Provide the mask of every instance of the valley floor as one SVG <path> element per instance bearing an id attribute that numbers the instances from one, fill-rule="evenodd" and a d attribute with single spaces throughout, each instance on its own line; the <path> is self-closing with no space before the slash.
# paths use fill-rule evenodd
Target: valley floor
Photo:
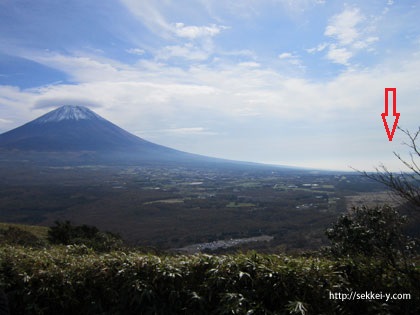
<path id="1" fill-rule="evenodd" d="M 0 181 L 0 221 L 50 226 L 57 220 L 69 220 L 75 224 L 95 225 L 101 229 L 118 233 L 132 245 L 162 249 L 181 248 L 195 244 L 216 244 L 234 239 L 245 239 L 267 235 L 272 239 L 268 242 L 251 242 L 240 245 L 244 249 L 256 249 L 264 251 L 273 251 L 316 249 L 325 245 L 325 229 L 356 200 L 354 196 L 367 193 L 377 195 L 384 188 L 354 173 L 329 173 L 271 168 L 214 169 L 167 168 L 86 166 L 72 167 L 34 167 L 26 164 L 17 168 L 3 167 L 0 162 L 2 177 Z"/>

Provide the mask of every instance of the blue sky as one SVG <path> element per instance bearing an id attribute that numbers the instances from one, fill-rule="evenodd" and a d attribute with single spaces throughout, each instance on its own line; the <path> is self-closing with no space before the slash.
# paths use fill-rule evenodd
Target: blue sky
<path id="1" fill-rule="evenodd" d="M 117 0 L 98 1 L 94 0 L 0 0 L 0 132 L 10 130 L 58 106 L 69 104 L 88 106 L 99 114 L 135 134 L 151 141 L 185 151 L 230 159 L 327 169 L 350 170 L 349 166 L 369 170 L 382 163 L 395 170 L 403 169 L 392 152 L 407 153 L 402 133 L 397 131 L 393 141 L 388 141 L 380 115 L 384 109 L 384 88 L 396 86 L 398 110 L 401 114 L 399 127 L 415 131 L 419 125 L 420 109 L 420 11 L 418 0 L 394 1 L 262 0 L 225 1 L 213 0 L 163 0 L 159 1 Z"/>

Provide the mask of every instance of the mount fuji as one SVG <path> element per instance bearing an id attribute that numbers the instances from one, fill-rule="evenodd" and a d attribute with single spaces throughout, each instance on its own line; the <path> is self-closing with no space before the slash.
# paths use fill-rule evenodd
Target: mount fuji
<path id="1" fill-rule="evenodd" d="M 4 133 L 0 135 L 0 151 L 3 156 L 7 156 L 8 160 L 18 157 L 28 160 L 36 160 L 36 162 L 55 161 L 66 163 L 101 163 L 122 164 L 131 163 L 152 164 L 173 163 L 177 164 L 204 163 L 219 164 L 233 161 L 207 157 L 176 150 L 147 141 L 128 132 L 105 119 L 86 107 L 80 106 L 65 105 L 17 128 Z"/>

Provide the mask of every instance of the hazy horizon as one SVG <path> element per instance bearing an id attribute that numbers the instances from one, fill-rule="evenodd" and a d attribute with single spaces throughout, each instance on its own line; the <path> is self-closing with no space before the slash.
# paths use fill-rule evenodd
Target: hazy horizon
<path id="1" fill-rule="evenodd" d="M 67 2 L 42 0 L 35 2 L 17 1 L 0 3 L 0 133 L 13 129 L 61 105 L 83 105 L 126 130 L 149 141 L 187 152 L 234 160 L 322 169 L 351 171 L 350 167 L 369 171 L 382 163 L 392 170 L 405 170 L 392 151 L 400 152 L 404 157 L 409 150 L 401 143 L 406 140 L 398 130 L 393 141 L 389 142 L 380 115 L 384 110 L 384 88 L 396 87 L 400 127 L 414 131 L 419 125 L 420 28 L 417 20 L 420 10 L 416 1 L 355 1 L 351 3 L 310 0 L 289 1 L 283 0 L 245 0 L 234 4 L 212 0 L 188 1 L 153 1 L 116 0 L 104 2 L 78 0 Z"/>

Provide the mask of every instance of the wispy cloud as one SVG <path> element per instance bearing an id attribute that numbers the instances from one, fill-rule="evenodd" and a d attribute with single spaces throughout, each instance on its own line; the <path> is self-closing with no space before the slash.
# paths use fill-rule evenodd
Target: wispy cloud
<path id="1" fill-rule="evenodd" d="M 157 2 L 147 1 L 121 0 L 131 12 L 141 20 L 150 30 L 163 37 L 174 36 L 191 40 L 203 38 L 210 38 L 219 34 L 223 30 L 228 27 L 214 24 L 206 25 L 187 25 L 181 21 L 173 23 L 170 23 L 162 12 L 162 4 L 158 4 Z"/>
<path id="2" fill-rule="evenodd" d="M 129 48 L 131 49 L 127 49 L 126 51 L 131 54 L 135 55 L 139 55 L 140 56 L 145 54 L 145 50 L 140 48 Z"/>
<path id="3" fill-rule="evenodd" d="M 354 55 L 347 48 L 343 47 L 337 47 L 337 45 L 333 44 L 331 44 L 328 49 L 327 58 L 331 60 L 332 62 L 344 65 L 349 65 L 349 59 Z"/>
<path id="4" fill-rule="evenodd" d="M 305 50 L 309 53 L 321 52 L 322 51 L 329 46 L 328 45 L 327 43 L 321 43 L 316 46 Z"/>
<path id="5" fill-rule="evenodd" d="M 261 66 L 262 65 L 258 63 L 253 61 L 248 61 L 246 62 L 242 62 L 238 64 L 239 66 L 244 67 L 253 68 L 257 68 Z"/>
<path id="6" fill-rule="evenodd" d="M 348 45 L 354 42 L 361 36 L 360 31 L 357 26 L 365 19 L 358 8 L 348 8 L 339 14 L 333 16 L 330 20 L 330 22 L 326 29 L 324 34 L 337 39 L 340 45 Z"/>
<path id="7" fill-rule="evenodd" d="M 154 56 L 157 60 L 182 59 L 189 61 L 203 61 L 208 59 L 214 52 L 213 38 L 229 27 L 210 23 L 206 25 L 191 25 L 187 24 L 181 20 L 174 22 L 170 22 L 164 13 L 165 3 L 160 3 L 148 1 L 142 1 L 122 0 L 122 3 L 150 30 L 164 39 L 169 40 L 171 44 L 165 44 L 160 47 L 154 49 Z M 145 52 L 141 49 L 130 49 L 129 52 L 139 54 Z"/>
<path id="8" fill-rule="evenodd" d="M 280 59 L 286 61 L 292 65 L 302 68 L 303 68 L 302 62 L 300 58 L 296 55 L 292 53 L 288 52 L 284 52 L 278 55 L 279 60 Z"/>
<path id="9" fill-rule="evenodd" d="M 201 61 L 208 59 L 210 55 L 210 52 L 206 50 L 196 46 L 191 43 L 188 43 L 184 45 L 176 45 L 166 46 L 158 51 L 155 58 L 166 60 L 172 58 L 183 58 L 188 60 L 192 60 Z"/>
<path id="10" fill-rule="evenodd" d="M 0 118 L 0 123 L 3 124 L 9 124 L 13 122 L 12 120 L 11 120 Z"/>
<path id="11" fill-rule="evenodd" d="M 212 25 L 208 26 L 188 26 L 184 25 L 184 23 L 179 22 L 174 24 L 174 28 L 173 31 L 177 36 L 189 39 L 193 39 L 205 37 L 211 37 L 215 36 L 220 33 L 223 29 L 227 29 L 226 28 L 225 26 Z"/>
<path id="12" fill-rule="evenodd" d="M 288 59 L 293 57 L 293 54 L 288 52 L 283 52 L 285 53 L 281 53 L 278 57 L 281 59 Z"/>
<path id="13" fill-rule="evenodd" d="M 165 129 L 161 132 L 168 133 L 169 133 L 177 135 L 200 135 L 198 136 L 205 135 L 218 135 L 218 133 L 216 132 L 211 131 L 203 127 L 183 127 L 179 128 Z"/>
<path id="14" fill-rule="evenodd" d="M 230 120 L 240 116 L 261 115 L 268 117 L 277 117 L 292 121 L 300 117 L 301 112 L 308 112 L 308 119 L 327 119 L 340 114 L 340 110 L 363 108 L 367 109 L 374 105 L 367 96 L 368 90 L 362 95 L 354 91 L 358 89 L 364 90 L 368 86 L 380 88 L 388 79 L 393 77 L 392 66 L 389 71 L 380 70 L 372 71 L 369 75 L 347 72 L 328 82 L 322 83 L 280 74 L 274 70 L 255 62 L 235 63 L 230 64 L 222 63 L 217 66 L 199 66 L 183 69 L 150 61 L 133 65 L 121 64 L 112 61 L 96 60 L 79 56 L 63 56 L 49 53 L 42 58 L 35 57 L 48 63 L 48 55 L 51 59 L 50 64 L 78 79 L 80 83 L 76 85 L 60 84 L 23 91 L 15 88 L 3 87 L 1 103 L 12 106 L 18 102 L 24 102 L 32 107 L 41 108 L 53 105 L 52 100 L 63 100 L 106 105 L 101 110 L 107 110 L 115 106 L 131 108 L 130 112 L 136 108 L 140 117 L 143 111 L 152 112 L 163 117 L 189 112 L 199 112 L 204 109 L 214 113 L 218 113 Z M 398 81 L 407 86 L 416 86 L 409 80 L 404 80 L 403 72 L 407 78 L 413 77 L 419 69 L 419 63 L 413 59 L 409 64 L 401 62 Z M 347 53 L 336 48 L 336 56 L 330 56 L 343 64 L 348 58 Z M 278 58 L 288 60 L 294 57 L 293 53 L 282 53 Z M 85 95 L 90 97 L 77 99 L 73 95 Z M 380 102 L 381 93 L 377 97 Z"/>
<path id="15" fill-rule="evenodd" d="M 324 33 L 326 36 L 336 40 L 335 42 L 328 45 L 327 58 L 336 63 L 348 66 L 350 63 L 350 59 L 361 50 L 373 51 L 372 45 L 379 40 L 379 37 L 372 35 L 374 29 L 373 21 L 368 21 L 366 17 L 361 12 L 359 8 L 353 7 L 347 7 L 340 13 L 331 17 Z M 317 46 L 316 52 L 320 48 L 324 49 L 326 46 Z M 315 50 L 313 49 L 307 52 L 312 52 Z"/>
<path id="16" fill-rule="evenodd" d="M 160 11 L 158 7 L 156 7 L 154 2 L 150 1 L 123 0 L 120 2 L 125 5 L 129 11 L 143 22 L 147 28 L 156 34 L 165 37 L 169 36 L 169 32 L 171 28 L 169 24 L 166 20 L 164 16 Z"/>
<path id="17" fill-rule="evenodd" d="M 47 109 L 49 110 L 57 108 L 58 106 L 67 105 L 85 106 L 86 107 L 93 108 L 98 109 L 96 108 L 100 108 L 104 105 L 102 105 L 93 101 L 89 98 L 84 98 L 70 97 L 62 98 L 61 99 L 56 97 L 52 98 L 48 98 L 42 97 L 39 100 L 35 101 L 35 102 L 32 108 L 35 109 Z"/>

